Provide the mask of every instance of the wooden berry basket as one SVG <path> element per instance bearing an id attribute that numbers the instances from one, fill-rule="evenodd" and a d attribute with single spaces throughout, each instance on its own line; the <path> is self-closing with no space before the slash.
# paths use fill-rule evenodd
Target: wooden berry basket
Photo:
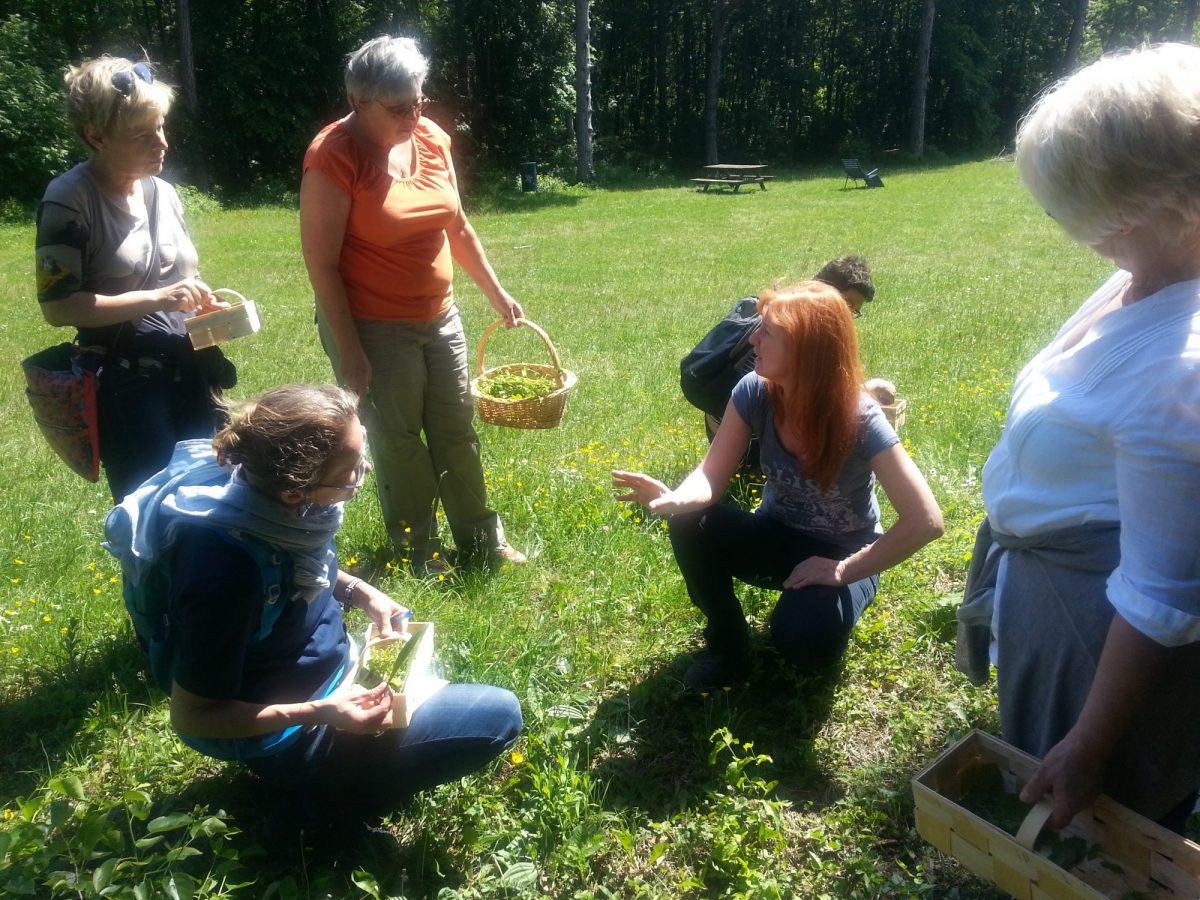
<path id="1" fill-rule="evenodd" d="M 529 320 L 520 317 L 515 324 L 530 328 L 544 341 L 553 365 L 522 363 L 484 369 L 484 355 L 487 341 L 496 329 L 504 325 L 503 320 L 496 320 L 485 330 L 478 347 L 476 365 L 476 377 L 471 380 L 470 389 L 480 419 L 488 424 L 527 429 L 543 429 L 556 427 L 561 422 L 569 393 L 577 381 L 576 373 L 563 369 L 556 349 L 544 330 Z M 550 393 L 540 397 L 519 400 L 490 397 L 479 389 L 479 380 L 505 372 L 519 373 L 530 370 L 550 377 L 558 387 Z"/>
<path id="2" fill-rule="evenodd" d="M 1100 900 L 1130 896 L 1152 900 L 1195 900 L 1200 897 L 1200 847 L 1101 795 L 1090 809 L 1080 813 L 1060 835 L 1080 838 L 1099 851 L 1067 871 L 1031 849 L 1044 820 L 1045 808 L 1040 804 L 1033 807 L 1019 834 L 1027 844 L 959 805 L 965 774 L 979 766 L 993 766 L 999 770 L 1006 793 L 1018 793 L 1040 765 L 1040 760 L 986 734 L 976 730 L 949 748 L 912 780 L 918 834 L 934 846 L 959 861 L 970 870 L 1020 900 Z"/>
<path id="3" fill-rule="evenodd" d="M 214 294 L 230 294 L 239 301 L 227 308 L 187 318 L 185 324 L 193 347 L 198 350 L 257 333 L 261 330 L 261 320 L 255 303 L 233 289 L 221 288 L 213 291 Z"/>
<path id="4" fill-rule="evenodd" d="M 401 690 L 392 689 L 393 699 L 391 728 L 403 728 L 408 726 L 415 711 L 427 699 L 448 683 L 434 676 L 431 672 L 434 650 L 434 627 L 432 622 L 416 622 L 408 621 L 403 631 L 409 635 L 409 639 L 419 643 L 409 664 L 404 685 Z M 400 634 L 393 637 L 380 637 L 375 625 L 371 622 L 364 636 L 363 647 L 350 676 L 352 681 L 357 675 L 359 670 L 369 665 L 374 648 L 401 639 Z"/>
<path id="5" fill-rule="evenodd" d="M 894 430 L 898 431 L 904 423 L 906 418 L 907 400 L 898 397 L 892 404 L 881 404 L 881 408 Z"/>

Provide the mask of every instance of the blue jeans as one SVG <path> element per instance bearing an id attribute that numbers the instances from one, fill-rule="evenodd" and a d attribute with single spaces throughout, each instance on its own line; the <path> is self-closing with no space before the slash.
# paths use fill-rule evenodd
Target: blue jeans
<path id="1" fill-rule="evenodd" d="M 706 615 L 705 641 L 712 650 L 735 657 L 744 656 L 748 649 L 749 628 L 732 584 L 735 578 L 758 587 L 782 591 L 770 619 L 771 640 L 783 657 L 803 672 L 818 671 L 836 662 L 845 650 L 852 627 L 872 601 L 879 586 L 878 574 L 841 587 L 817 585 L 798 589 L 783 589 L 783 581 L 800 561 L 815 556 L 842 559 L 850 553 L 845 549 L 792 528 L 769 517 L 718 504 L 696 512 L 676 515 L 669 520 L 670 539 L 691 600 Z"/>
<path id="2" fill-rule="evenodd" d="M 307 730 L 298 741 L 274 756 L 250 760 L 245 763 L 267 783 L 302 797 L 308 814 L 343 819 L 366 819 L 393 811 L 418 792 L 464 776 L 481 768 L 515 742 L 523 725 L 519 702 L 510 691 L 486 685 L 450 684 L 430 698 L 414 713 L 409 728 L 386 731 L 380 736 L 356 734 L 321 726 Z"/>

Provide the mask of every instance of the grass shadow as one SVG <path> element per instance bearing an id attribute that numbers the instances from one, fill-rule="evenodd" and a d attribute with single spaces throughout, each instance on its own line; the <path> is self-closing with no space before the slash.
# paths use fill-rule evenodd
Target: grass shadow
<path id="1" fill-rule="evenodd" d="M 232 819 L 240 833 L 231 838 L 238 860 L 262 891 L 275 882 L 293 881 L 302 896 L 347 896 L 357 892 L 352 881 L 353 872 L 362 869 L 372 874 L 384 896 L 401 896 L 434 884 L 438 888 L 466 883 L 466 874 L 460 871 L 436 832 L 408 827 L 404 808 L 396 810 L 367 841 L 341 842 L 336 835 L 314 839 L 286 829 L 286 819 L 294 809 L 287 797 L 243 767 L 232 765 L 223 770 L 193 778 L 181 792 L 158 798 L 170 810 L 202 809 L 219 810 Z M 280 884 L 281 894 L 286 896 L 289 889 Z"/>
<path id="2" fill-rule="evenodd" d="M 31 673 L 23 690 L 16 696 L 10 693 L 0 704 L 0 735 L 4 735 L 0 759 L 0 796 L 16 796 L 34 791 L 46 772 L 57 772 L 70 751 L 78 750 L 82 728 L 95 718 L 95 704 L 103 695 L 116 691 L 130 705 L 151 704 L 162 699 L 148 673 L 147 657 L 130 634 L 123 633 L 110 637 L 79 661 L 66 660 L 60 669 Z"/>
<path id="3" fill-rule="evenodd" d="M 665 818 L 700 801 L 709 792 L 725 788 L 724 767 L 708 763 L 712 732 L 725 727 L 741 742 L 751 743 L 755 752 L 772 757 L 763 777 L 778 780 L 777 794 L 790 802 L 823 804 L 831 797 L 832 782 L 816 763 L 815 739 L 830 714 L 843 668 L 817 676 L 802 676 L 780 659 L 770 647 L 756 647 L 754 669 L 746 684 L 700 696 L 686 690 L 680 681 L 692 657 L 683 653 L 665 662 L 646 679 L 600 703 L 587 731 L 601 751 L 595 757 L 592 776 L 605 787 L 605 806 L 613 810 L 636 808 L 655 818 Z"/>

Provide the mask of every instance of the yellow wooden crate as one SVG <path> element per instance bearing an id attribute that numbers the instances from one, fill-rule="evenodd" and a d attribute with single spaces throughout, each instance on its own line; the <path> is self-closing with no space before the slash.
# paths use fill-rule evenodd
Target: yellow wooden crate
<path id="1" fill-rule="evenodd" d="M 1200 847 L 1102 795 L 1090 809 L 1080 813 L 1060 834 L 1065 837 L 1079 837 L 1100 851 L 1068 871 L 1020 844 L 1012 835 L 959 805 L 967 775 L 981 766 L 998 769 L 1006 793 L 1018 793 L 1040 765 L 1040 760 L 990 735 L 975 730 L 949 748 L 912 780 L 918 834 L 937 848 L 960 861 L 967 868 L 1019 900 L 1099 900 L 1132 896 L 1149 900 L 1200 899 Z"/>

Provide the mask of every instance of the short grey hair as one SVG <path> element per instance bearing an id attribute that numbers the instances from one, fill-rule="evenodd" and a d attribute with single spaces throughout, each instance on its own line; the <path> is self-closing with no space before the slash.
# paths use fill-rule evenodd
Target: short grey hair
<path id="1" fill-rule="evenodd" d="M 382 36 L 369 41 L 348 56 L 344 78 L 347 96 L 352 103 L 376 100 L 406 100 L 419 95 L 428 72 L 428 62 L 412 38 Z"/>
<path id="2" fill-rule="evenodd" d="M 1064 80 L 1040 98 L 1022 122 L 1017 138 L 1016 159 L 1020 175 L 1029 192 L 1071 237 L 1093 247 L 1131 226 L 1150 226 L 1163 235 L 1200 230 L 1200 47 L 1168 42 L 1106 56 Z"/>

